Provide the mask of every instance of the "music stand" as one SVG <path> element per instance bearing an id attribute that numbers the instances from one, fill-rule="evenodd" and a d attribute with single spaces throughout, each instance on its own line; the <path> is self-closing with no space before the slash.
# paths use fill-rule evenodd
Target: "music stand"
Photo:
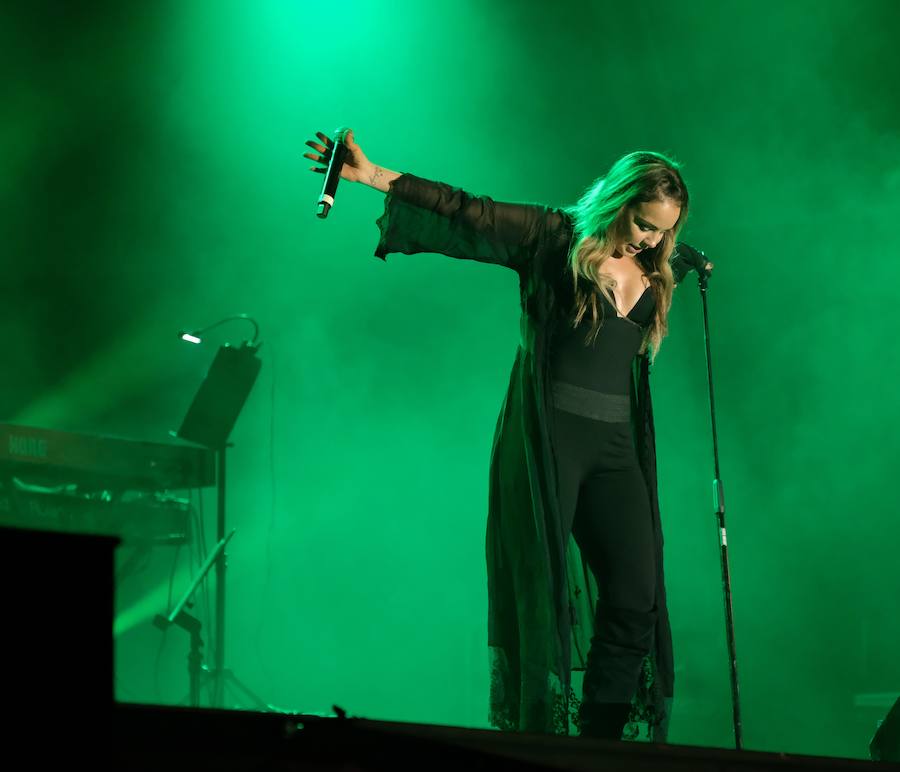
<path id="1" fill-rule="evenodd" d="M 256 357 L 258 346 L 246 342 L 237 348 L 226 344 L 220 347 L 175 436 L 211 449 L 216 453 L 217 463 L 216 485 L 217 489 L 217 542 L 221 543 L 225 536 L 226 451 L 231 432 L 260 371 L 261 361 Z M 266 710 L 268 706 L 237 680 L 233 673 L 225 668 L 225 635 L 226 555 L 223 548 L 216 558 L 216 589 L 214 665 L 210 673 L 213 680 L 212 707 L 223 708 L 225 680 L 229 681 L 254 700 L 259 708 Z"/>

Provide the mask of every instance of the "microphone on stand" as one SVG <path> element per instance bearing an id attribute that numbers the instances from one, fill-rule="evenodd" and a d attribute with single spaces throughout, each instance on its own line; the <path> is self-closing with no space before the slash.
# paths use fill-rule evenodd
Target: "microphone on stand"
<path id="1" fill-rule="evenodd" d="M 714 468 L 713 488 L 716 523 L 719 538 L 721 579 L 725 612 L 726 638 L 728 648 L 732 704 L 732 720 L 736 751 L 743 748 L 743 736 L 740 699 L 730 571 L 725 516 L 726 512 L 725 499 L 720 467 L 713 382 L 708 301 L 708 279 L 714 267 L 702 251 L 680 241 L 670 257 L 670 265 L 677 281 L 681 282 L 691 270 L 697 271 L 702 307 L 711 428 L 711 438 Z"/>
<path id="2" fill-rule="evenodd" d="M 325 219 L 333 205 L 341 172 L 348 150 L 344 140 L 349 129 L 341 128 L 335 131 L 333 138 L 333 145 L 331 149 L 331 155 L 324 182 L 317 206 L 317 217 Z"/>
<path id="3" fill-rule="evenodd" d="M 706 257 L 703 251 L 699 250 L 684 242 L 678 242 L 670 259 L 670 263 L 675 279 L 676 284 L 680 284 L 691 270 L 695 270 L 702 279 L 706 279 L 710 276 L 714 266 Z"/>

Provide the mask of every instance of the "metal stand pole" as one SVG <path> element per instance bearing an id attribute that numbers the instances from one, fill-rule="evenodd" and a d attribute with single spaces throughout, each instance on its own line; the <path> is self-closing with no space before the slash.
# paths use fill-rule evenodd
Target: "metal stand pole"
<path id="1" fill-rule="evenodd" d="M 223 550 L 218 555 L 216 566 L 216 610 L 214 664 L 214 679 L 211 703 L 213 707 L 222 708 L 224 704 L 224 684 L 223 680 L 225 657 L 225 613 L 226 585 L 225 581 L 227 553 Z M 217 450 L 217 541 L 222 541 L 225 533 L 225 498 L 226 444 Z"/>
<path id="2" fill-rule="evenodd" d="M 699 282 L 703 311 L 709 397 L 714 459 L 714 499 L 720 546 L 720 556 L 726 625 L 726 634 L 730 664 L 730 674 L 733 710 L 733 729 L 736 750 L 741 750 L 743 745 L 739 693 L 730 574 L 725 519 L 725 498 L 720 472 L 710 342 L 708 304 L 707 300 L 708 276 L 705 272 L 699 271 Z"/>
<path id="3" fill-rule="evenodd" d="M 227 556 L 224 549 L 219 552 L 216 562 L 216 592 L 214 665 L 211 672 L 212 682 L 211 706 L 215 708 L 225 708 L 226 683 L 241 692 L 253 702 L 255 708 L 265 711 L 271 710 L 271 706 L 254 693 L 234 675 L 232 671 L 225 668 L 225 652 L 226 578 Z M 226 449 L 227 443 L 216 450 L 217 456 L 217 537 L 220 543 L 224 537 L 226 521 Z"/>

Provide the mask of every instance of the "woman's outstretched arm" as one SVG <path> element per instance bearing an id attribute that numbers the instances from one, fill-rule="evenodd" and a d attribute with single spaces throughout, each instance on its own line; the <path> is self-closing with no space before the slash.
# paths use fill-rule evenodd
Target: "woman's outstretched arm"
<path id="1" fill-rule="evenodd" d="M 499 264 L 521 272 L 530 263 L 549 222 L 557 229 L 561 224 L 561 217 L 542 205 L 498 202 L 487 196 L 476 196 L 449 185 L 390 170 L 372 163 L 355 141 L 352 130 L 347 129 L 344 141 L 348 152 L 340 174 L 342 179 L 367 185 L 387 194 L 385 213 L 377 222 L 382 234 L 374 254 L 382 259 L 390 252 L 414 253 L 433 252 L 459 258 Z M 305 142 L 314 151 L 303 155 L 317 164 L 310 171 L 326 173 L 334 142 L 322 132 L 316 132 L 317 139 Z"/>

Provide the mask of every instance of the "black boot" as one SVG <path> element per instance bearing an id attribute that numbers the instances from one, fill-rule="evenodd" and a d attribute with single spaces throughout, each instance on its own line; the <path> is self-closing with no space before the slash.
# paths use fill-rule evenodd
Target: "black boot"
<path id="1" fill-rule="evenodd" d="M 624 727 L 629 715 L 631 706 L 629 703 L 591 703 L 583 702 L 579 709 L 579 736 L 598 739 L 621 740 Z"/>

